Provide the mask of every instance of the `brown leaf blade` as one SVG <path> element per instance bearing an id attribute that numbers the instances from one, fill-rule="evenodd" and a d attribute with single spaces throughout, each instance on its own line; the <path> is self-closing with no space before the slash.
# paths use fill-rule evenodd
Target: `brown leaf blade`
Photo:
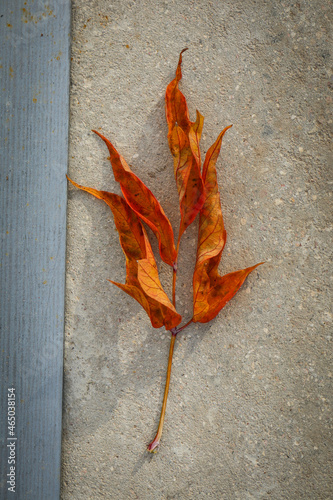
<path id="1" fill-rule="evenodd" d="M 142 226 L 136 214 L 129 206 L 123 198 L 116 194 L 98 190 L 80 185 L 67 177 L 68 180 L 76 187 L 91 194 L 97 198 L 102 200 L 109 206 L 113 213 L 115 224 L 119 234 L 120 242 L 122 248 L 126 256 L 131 260 L 144 258 L 146 250 L 146 245 Z"/>
<path id="2" fill-rule="evenodd" d="M 203 309 L 201 296 L 205 302 L 211 283 L 211 277 L 216 277 L 219 263 L 226 241 L 226 232 L 224 226 L 220 200 L 220 195 L 218 187 L 216 171 L 216 163 L 221 147 L 223 136 L 228 128 L 225 128 L 220 134 L 215 142 L 207 152 L 203 167 L 203 178 L 205 185 L 206 195 L 205 202 L 200 213 L 199 229 L 196 264 L 193 279 L 194 305 L 194 316 L 198 318 L 198 311 Z"/>
<path id="3" fill-rule="evenodd" d="M 193 278 L 193 321 L 205 323 L 213 319 L 226 304 L 237 292 L 247 277 L 259 264 L 246 269 L 234 272 L 221 277 L 218 272 L 218 267 L 226 241 L 226 232 L 224 226 L 217 179 L 216 164 L 220 151 L 224 134 L 232 126 L 227 126 L 220 134 L 213 145 L 209 149 L 206 155 L 202 173 L 206 194 L 205 201 L 200 213 L 199 231 L 196 263 Z"/>
<path id="4" fill-rule="evenodd" d="M 166 98 L 166 117 L 169 128 L 169 133 L 172 131 L 176 123 L 187 133 L 191 123 L 189 118 L 189 114 L 187 104 L 185 97 L 179 89 L 178 85 L 180 80 L 182 79 L 181 65 L 182 63 L 182 54 L 188 49 L 186 48 L 181 51 L 176 71 L 176 75 L 174 79 L 167 85 L 165 100 Z"/>
<path id="5" fill-rule="evenodd" d="M 220 311 L 234 296 L 243 284 L 248 275 L 257 267 L 264 263 L 262 262 L 248 268 L 230 273 L 223 276 L 218 276 L 214 279 L 209 279 L 210 288 L 203 294 L 200 288 L 198 291 L 193 318 L 193 322 L 205 323 L 215 318 Z"/>
<path id="6" fill-rule="evenodd" d="M 70 182 L 78 188 L 89 193 L 102 200 L 110 207 L 113 213 L 116 227 L 118 231 L 121 245 L 126 257 L 126 283 L 122 284 L 109 280 L 112 283 L 125 292 L 140 303 L 149 316 L 153 327 L 158 328 L 165 326 L 167 330 L 174 328 L 180 323 L 181 317 L 177 312 L 165 293 L 159 280 L 157 267 L 151 247 L 145 230 L 138 216 L 131 208 L 125 199 L 115 194 L 86 187 L 78 184 L 67 177 Z"/>
<path id="7" fill-rule="evenodd" d="M 109 140 L 97 131 L 93 130 L 104 141 L 108 148 L 110 155 L 110 159 L 116 181 L 120 183 L 121 190 L 128 204 L 141 219 L 151 228 L 158 240 L 160 254 L 163 261 L 173 267 L 176 259 L 176 254 L 173 231 L 170 222 L 158 200 L 142 181 L 133 173 L 122 156 L 117 151 Z"/>
<path id="8" fill-rule="evenodd" d="M 185 97 L 179 89 L 178 84 L 182 77 L 181 69 L 182 55 L 185 49 L 180 54 L 175 79 L 167 86 L 166 93 L 166 117 L 168 125 L 168 140 L 170 149 L 174 159 L 174 173 L 179 196 L 181 217 L 179 237 L 192 222 L 200 211 L 203 204 L 205 195 L 203 181 L 201 175 L 201 161 L 199 144 L 203 126 L 204 118 L 197 110 L 197 117 L 195 122 L 190 122 L 188 109 Z"/>
<path id="9" fill-rule="evenodd" d="M 163 289 L 159 279 L 157 267 L 151 246 L 148 239 L 146 232 L 144 232 L 146 247 L 146 258 L 138 261 L 138 268 L 137 277 L 139 284 L 143 291 L 150 305 L 151 309 L 154 313 L 154 318 L 162 318 L 163 324 L 168 331 L 180 323 L 182 318 L 178 313 L 166 294 Z"/>
<path id="10" fill-rule="evenodd" d="M 140 303 L 147 313 L 150 318 L 152 326 L 155 328 L 159 328 L 165 326 L 166 330 L 170 330 L 176 327 L 181 322 L 181 316 L 177 313 L 175 314 L 173 309 L 162 304 L 146 295 L 139 285 L 131 285 L 118 283 L 111 280 L 108 280 Z"/>
<path id="11" fill-rule="evenodd" d="M 200 213 L 199 231 L 197 253 L 197 265 L 201 265 L 201 263 L 219 255 L 220 257 L 226 242 L 226 232 L 224 226 L 217 179 L 216 166 L 216 162 L 220 152 L 223 137 L 226 132 L 231 126 L 224 129 L 219 135 L 215 142 L 207 152 L 203 167 L 202 175 L 205 187 L 206 196 L 205 201 Z"/>

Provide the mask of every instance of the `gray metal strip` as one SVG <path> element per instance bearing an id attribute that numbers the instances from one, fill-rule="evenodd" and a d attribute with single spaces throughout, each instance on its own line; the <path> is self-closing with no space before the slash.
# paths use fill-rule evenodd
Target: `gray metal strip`
<path id="1" fill-rule="evenodd" d="M 66 196 L 67 189 L 65 175 L 67 168 L 68 144 L 70 40 L 70 0 L 5 0 L 0 3 L 0 32 L 1 42 L 0 79 L 1 159 L 0 167 L 1 195 L 0 199 L 1 215 L 0 309 L 1 397 L 0 405 L 1 471 L 0 496 L 5 499 L 15 498 L 37 500 L 50 500 L 60 498 L 60 482 L 62 390 L 65 268 Z"/>

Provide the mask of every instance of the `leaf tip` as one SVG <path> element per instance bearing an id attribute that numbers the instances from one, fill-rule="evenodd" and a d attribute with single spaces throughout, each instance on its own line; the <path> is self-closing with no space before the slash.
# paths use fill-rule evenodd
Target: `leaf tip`
<path id="1" fill-rule="evenodd" d="M 263 261 L 259 263 L 254 266 L 253 265 L 253 269 L 257 268 L 257 267 L 266 263 L 266 261 Z"/>
<path id="2" fill-rule="evenodd" d="M 221 133 L 220 135 L 221 139 L 227 131 L 234 126 L 233 125 L 233 124 L 226 126 Z"/>
<path id="3" fill-rule="evenodd" d="M 180 52 L 178 64 L 176 72 L 176 78 L 178 81 L 182 78 L 181 69 L 182 59 L 182 55 L 186 50 L 187 52 L 188 48 L 185 48 Z"/>
<path id="4" fill-rule="evenodd" d="M 66 177 L 69 182 L 76 187 L 79 187 L 77 188 L 81 189 L 81 185 L 77 184 L 76 182 L 69 178 L 69 177 L 66 173 Z"/>
<path id="5" fill-rule="evenodd" d="M 92 129 L 92 133 L 93 132 L 104 140 L 104 137 L 101 133 L 94 129 Z"/>

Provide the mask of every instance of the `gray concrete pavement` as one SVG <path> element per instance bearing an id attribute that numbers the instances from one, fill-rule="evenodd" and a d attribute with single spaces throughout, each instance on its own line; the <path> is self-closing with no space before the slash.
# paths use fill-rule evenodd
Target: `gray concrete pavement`
<path id="1" fill-rule="evenodd" d="M 173 76 L 181 48 L 190 47 L 184 55 L 182 89 L 186 96 L 193 120 L 196 108 L 206 117 L 201 149 L 205 152 L 225 125 L 234 124 L 226 136 L 217 168 L 228 240 L 220 268 L 223 274 L 263 260 L 267 262 L 251 275 L 240 292 L 210 324 L 190 326 L 177 340 L 164 433 L 158 454 L 151 456 L 144 449 L 156 431 L 163 394 L 170 334 L 153 328 L 141 307 L 106 280 L 125 281 L 125 265 L 111 213 L 103 203 L 73 188 L 69 191 L 62 499 L 242 499 L 328 499 L 333 497 L 331 478 L 332 316 L 330 295 L 331 207 L 331 170 L 328 157 L 332 80 L 329 62 L 331 12 L 327 1 L 208 1 L 204 2 L 73 0 L 73 18 L 70 155 L 70 176 L 82 184 L 119 193 L 103 142 L 90 131 L 99 126 L 161 202 L 175 229 L 178 225 L 178 205 L 164 111 L 164 91 Z M 179 266 L 178 303 L 186 319 L 191 316 L 191 275 L 194 264 L 197 228 L 193 224 L 182 240 Z M 161 279 L 170 293 L 170 267 L 159 263 Z"/>

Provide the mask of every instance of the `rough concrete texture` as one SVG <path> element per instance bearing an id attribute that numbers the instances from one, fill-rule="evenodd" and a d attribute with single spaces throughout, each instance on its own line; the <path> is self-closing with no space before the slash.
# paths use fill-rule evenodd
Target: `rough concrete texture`
<path id="1" fill-rule="evenodd" d="M 222 274 L 265 260 L 266 264 L 255 271 L 235 297 L 211 324 L 191 326 L 177 338 L 164 433 L 159 453 L 150 456 L 144 449 L 156 431 L 162 401 L 170 335 L 162 330 L 154 330 L 141 306 L 106 280 L 125 281 L 125 262 L 109 207 L 85 193 L 69 188 L 65 364 L 62 499 L 70 499 L 310 499 L 333 499 L 332 488 L 330 406 L 332 373 L 331 354 L 332 314 L 329 297 L 330 212 L 331 188 L 328 154 L 332 81 L 329 67 L 330 3 L 324 0 L 275 1 L 233 0 L 191 1 L 73 0 L 73 21 L 70 154 L 70 176 L 82 184 L 119 193 L 108 161 L 106 146 L 90 129 L 99 128 L 109 137 L 135 171 L 158 197 L 176 230 L 179 222 L 178 205 L 164 111 L 164 88 L 173 77 L 181 48 L 190 47 L 184 55 L 182 89 L 187 98 L 192 119 L 196 108 L 206 117 L 201 149 L 206 152 L 222 128 L 231 123 L 218 165 L 218 176 L 228 240 L 220 268 Z M 191 274 L 194 264 L 197 227 L 195 223 L 182 239 L 177 293 L 179 308 L 187 321 L 191 315 Z M 171 268 L 159 263 L 161 279 L 170 293 Z"/>

